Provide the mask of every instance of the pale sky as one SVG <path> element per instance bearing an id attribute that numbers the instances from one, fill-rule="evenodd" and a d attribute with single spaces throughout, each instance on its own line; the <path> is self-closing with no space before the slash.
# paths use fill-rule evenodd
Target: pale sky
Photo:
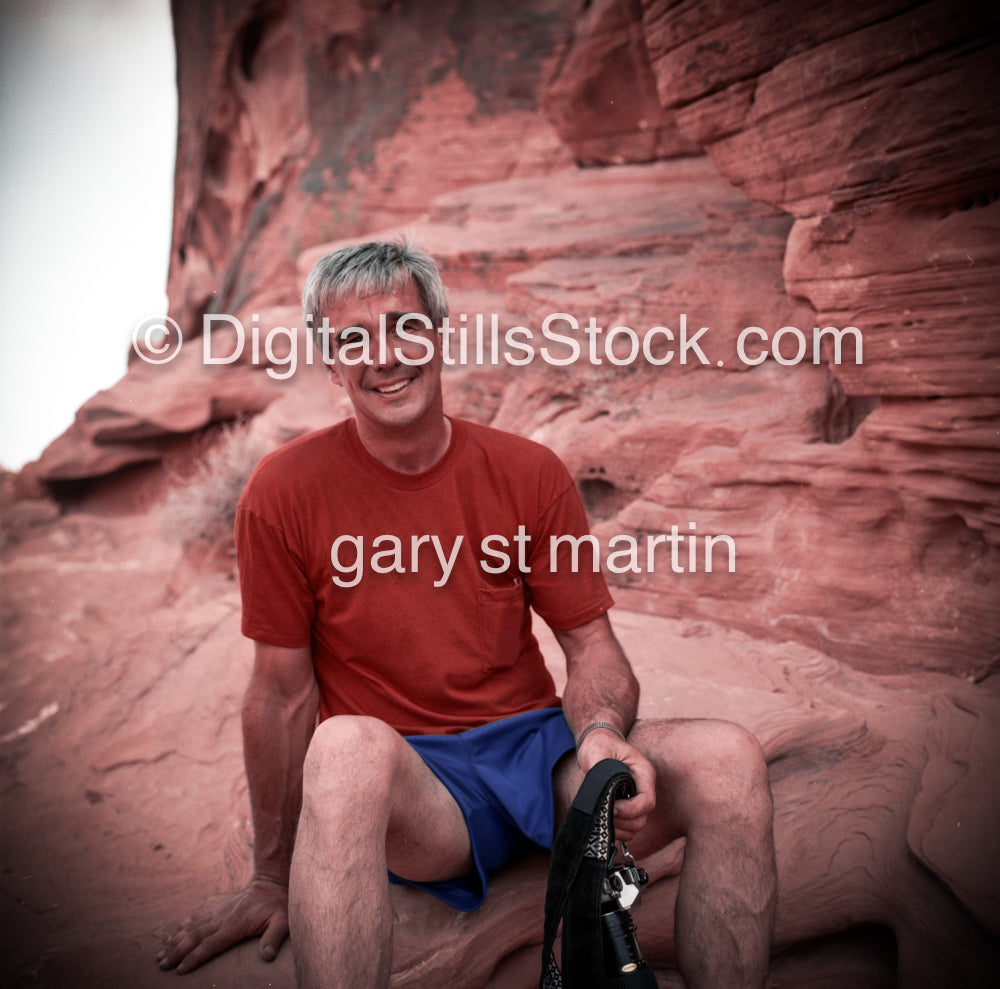
<path id="1" fill-rule="evenodd" d="M 99 389 L 110 386 L 124 373 L 132 329 L 143 316 L 165 312 L 176 132 L 176 95 L 173 41 L 167 0 L 5 0 L 0 15 L 0 376 L 0 466 L 15 470 L 39 456 L 43 448 L 71 423 L 76 409 Z"/>

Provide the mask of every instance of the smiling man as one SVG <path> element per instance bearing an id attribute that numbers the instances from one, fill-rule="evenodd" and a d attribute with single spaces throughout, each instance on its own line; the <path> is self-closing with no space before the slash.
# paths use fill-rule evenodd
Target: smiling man
<path id="1" fill-rule="evenodd" d="M 260 462 L 240 502 L 236 529 L 245 634 L 255 642 L 255 662 L 243 709 L 244 749 L 255 830 L 255 873 L 247 888 L 200 911 L 175 934 L 158 957 L 162 968 L 189 971 L 244 938 L 260 934 L 260 956 L 274 958 L 289 928 L 300 986 L 386 987 L 392 959 L 391 882 L 414 884 L 462 911 L 480 906 L 494 870 L 529 849 L 550 848 L 556 827 L 587 770 L 606 757 L 625 761 L 637 782 L 637 796 L 615 804 L 615 829 L 641 858 L 680 836 L 687 837 L 676 906 L 676 955 L 688 986 L 762 986 L 767 969 L 775 892 L 771 797 L 760 746 L 733 724 L 700 720 L 636 721 L 639 687 L 607 619 L 613 599 L 590 561 L 548 560 L 552 537 L 586 535 L 587 520 L 572 478 L 554 454 L 534 442 L 444 415 L 438 330 L 447 313 L 445 293 L 433 260 L 408 244 L 371 243 L 340 250 L 319 260 L 304 289 L 304 309 L 315 327 L 328 323 L 333 375 L 351 399 L 354 417 L 292 442 Z M 567 659 L 567 684 L 560 699 L 532 631 L 532 610 L 550 625 Z M 347 538 L 358 547 L 381 547 L 355 581 L 344 580 L 332 550 Z M 354 359 L 364 338 L 376 341 L 384 325 L 390 338 L 371 348 L 372 363 Z M 487 539 L 522 551 L 478 559 Z M 408 566 L 394 550 L 412 547 Z"/>

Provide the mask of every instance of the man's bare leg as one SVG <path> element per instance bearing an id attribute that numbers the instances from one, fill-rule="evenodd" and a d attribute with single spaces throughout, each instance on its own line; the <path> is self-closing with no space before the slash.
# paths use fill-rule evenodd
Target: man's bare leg
<path id="1" fill-rule="evenodd" d="M 299 986 L 328 989 L 388 986 L 391 968 L 393 921 L 386 869 L 419 881 L 449 879 L 469 872 L 472 866 L 468 835 L 463 816 L 454 799 L 408 744 L 386 724 L 369 718 L 337 717 L 325 721 L 316 731 L 304 767 L 303 802 L 292 863 L 289 892 L 290 933 Z"/>
<path id="2" fill-rule="evenodd" d="M 757 740 L 742 728 L 727 722 L 704 720 L 643 721 L 630 732 L 629 741 L 651 761 L 657 770 L 657 805 L 646 827 L 629 845 L 639 861 L 681 835 L 687 836 L 675 910 L 676 961 L 689 989 L 725 986 L 729 989 L 757 989 L 764 986 L 768 967 L 776 893 L 772 803 L 765 760 Z M 557 787 L 561 809 L 565 811 L 582 778 L 576 762 L 568 759 L 560 766 Z"/>

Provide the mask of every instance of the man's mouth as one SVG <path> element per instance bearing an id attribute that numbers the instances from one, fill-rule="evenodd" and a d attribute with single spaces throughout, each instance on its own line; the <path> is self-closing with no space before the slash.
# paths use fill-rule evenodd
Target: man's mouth
<path id="1" fill-rule="evenodd" d="M 412 378 L 408 378 L 399 381 L 391 382 L 376 386 L 372 389 L 381 395 L 388 396 L 399 394 L 410 386 L 413 380 Z"/>

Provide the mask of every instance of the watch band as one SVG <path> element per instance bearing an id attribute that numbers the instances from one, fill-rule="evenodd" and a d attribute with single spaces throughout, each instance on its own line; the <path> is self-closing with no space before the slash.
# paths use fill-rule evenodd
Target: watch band
<path id="1" fill-rule="evenodd" d="M 589 733 L 597 729 L 605 729 L 611 731 L 624 741 L 626 741 L 625 737 L 619 729 L 609 722 L 603 721 L 594 721 L 587 725 L 581 733 L 576 743 L 577 751 Z"/>

